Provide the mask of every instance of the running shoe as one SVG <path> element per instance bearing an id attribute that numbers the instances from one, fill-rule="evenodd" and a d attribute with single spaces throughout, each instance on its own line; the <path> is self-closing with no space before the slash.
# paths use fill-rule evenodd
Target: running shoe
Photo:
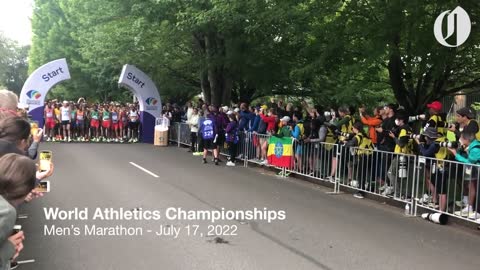
<path id="1" fill-rule="evenodd" d="M 51 140 L 51 138 L 49 136 L 46 140 L 46 142 L 50 142 Z"/>
<path id="2" fill-rule="evenodd" d="M 466 207 L 459 211 L 455 211 L 454 214 L 458 216 L 467 217 L 473 212 L 473 208 L 470 206 L 466 206 Z"/>
<path id="3" fill-rule="evenodd" d="M 230 161 L 229 160 L 226 164 L 226 166 L 230 166 L 231 167 L 235 166 L 235 163 Z"/>
<path id="4" fill-rule="evenodd" d="M 383 192 L 380 194 L 383 196 L 388 196 L 393 194 L 394 192 L 394 191 L 393 187 L 387 186 Z"/>
<path id="5" fill-rule="evenodd" d="M 474 211 L 472 212 L 468 215 L 469 220 L 470 219 L 475 220 L 480 219 L 480 213 L 478 213 Z"/>
<path id="6" fill-rule="evenodd" d="M 19 265 L 18 262 L 14 261 L 11 261 L 10 264 L 10 269 L 14 269 L 18 268 Z"/>
<path id="7" fill-rule="evenodd" d="M 427 194 L 424 194 L 422 198 L 419 201 L 420 204 L 427 204 L 431 203 L 432 197 Z"/>
<path id="8" fill-rule="evenodd" d="M 204 157 L 202 162 L 203 164 L 207 164 L 207 161 Z"/>
<path id="9" fill-rule="evenodd" d="M 364 197 L 361 192 L 358 192 L 353 195 L 354 197 L 359 199 L 363 199 Z"/>

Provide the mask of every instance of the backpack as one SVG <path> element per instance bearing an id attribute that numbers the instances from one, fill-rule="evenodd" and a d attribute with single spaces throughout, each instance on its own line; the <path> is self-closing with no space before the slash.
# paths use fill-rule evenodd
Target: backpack
<path id="1" fill-rule="evenodd" d="M 300 123 L 297 123 L 298 128 L 299 126 L 300 132 L 300 138 L 302 138 L 304 136 L 305 132 L 305 128 L 303 122 L 298 122 Z"/>
<path id="2" fill-rule="evenodd" d="M 211 119 L 207 119 L 203 121 L 202 138 L 205 140 L 209 140 L 214 138 L 215 137 L 215 133 L 214 129 L 215 125 L 213 121 Z"/>
<path id="3" fill-rule="evenodd" d="M 266 134 L 267 128 L 267 124 L 261 117 L 258 125 L 257 133 L 262 134 Z"/>

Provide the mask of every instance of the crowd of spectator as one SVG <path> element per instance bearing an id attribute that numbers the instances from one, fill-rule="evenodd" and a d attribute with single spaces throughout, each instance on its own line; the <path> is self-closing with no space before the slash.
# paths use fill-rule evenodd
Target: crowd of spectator
<path id="1" fill-rule="evenodd" d="M 39 171 L 36 165 L 37 153 L 38 148 L 43 136 L 43 129 L 31 129 L 31 124 L 26 117 L 22 116 L 25 108 L 18 108 L 18 97 L 13 92 L 6 90 L 0 90 L 0 208 L 0 269 L 15 269 L 18 265 L 16 260 L 23 248 L 23 242 L 25 236 L 23 231 L 14 231 L 14 227 L 17 219 L 17 209 L 21 204 L 30 202 L 34 199 L 44 195 L 35 189 L 41 180 L 50 177 L 53 173 L 53 163 L 51 163 L 50 168 L 44 171 Z"/>
<path id="2" fill-rule="evenodd" d="M 247 154 L 238 149 L 239 137 L 243 138 L 253 145 L 248 158 L 267 166 L 268 136 L 291 137 L 294 142 L 293 171 L 305 171 L 310 175 L 317 175 L 315 163 L 319 159 L 329 159 L 329 169 L 322 168 L 321 176 L 331 180 L 335 180 L 340 171 L 337 165 L 341 162 L 348 184 L 358 189 L 355 198 L 363 198 L 365 191 L 374 191 L 385 196 L 394 196 L 406 201 L 413 198 L 412 188 L 414 177 L 414 157 L 426 157 L 424 176 L 426 191 L 419 203 L 441 211 L 448 211 L 448 181 L 459 179 L 455 184 L 462 186 L 462 199 L 454 203 L 457 207 L 461 207 L 460 211 L 454 211 L 456 215 L 480 220 L 477 186 L 479 174 L 476 165 L 480 164 L 480 133 L 475 111 L 467 106 L 454 112 L 457 121 L 448 122 L 441 103 L 437 101 L 428 104 L 424 115 L 412 115 L 396 104 L 389 104 L 373 108 L 370 115 L 364 105 L 356 109 L 345 106 L 335 109 L 323 109 L 310 106 L 304 102 L 296 106 L 271 99 L 270 103 L 264 104 L 249 105 L 242 103 L 237 106 L 211 106 L 201 101 L 197 104 L 188 103 L 185 107 L 165 105 L 163 114 L 173 122 L 184 122 L 190 126 L 192 144 L 190 150 L 195 155 L 203 155 L 203 162 L 207 163 L 208 150 L 213 150 L 213 161 L 218 165 L 220 146 L 228 149 L 228 166 L 234 166 L 236 157 Z M 322 157 L 309 150 L 321 143 Z M 455 161 L 463 165 L 456 165 L 455 170 L 446 163 Z M 340 149 L 341 155 L 336 155 L 336 149 Z M 459 171 L 465 171 L 466 175 L 460 175 Z"/>

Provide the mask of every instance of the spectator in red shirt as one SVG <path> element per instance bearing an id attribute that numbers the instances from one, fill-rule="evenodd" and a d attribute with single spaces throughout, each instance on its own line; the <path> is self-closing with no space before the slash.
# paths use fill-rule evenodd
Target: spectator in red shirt
<path id="1" fill-rule="evenodd" d="M 272 108 L 270 108 L 267 115 L 265 115 L 266 110 L 262 108 L 260 115 L 261 119 L 266 123 L 267 123 L 267 134 L 274 134 L 275 132 L 277 117 L 274 113 L 274 109 Z"/>

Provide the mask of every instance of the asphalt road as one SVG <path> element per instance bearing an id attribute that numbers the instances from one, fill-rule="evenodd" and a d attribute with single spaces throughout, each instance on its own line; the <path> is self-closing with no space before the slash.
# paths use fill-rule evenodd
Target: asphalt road
<path id="1" fill-rule="evenodd" d="M 29 218 L 18 220 L 26 234 L 25 249 L 18 260 L 34 259 L 35 263 L 21 265 L 19 269 L 51 270 L 56 269 L 116 269 L 310 269 L 450 269 L 479 269 L 478 251 L 480 247 L 480 236 L 474 232 L 450 226 L 435 225 L 417 218 L 404 217 L 401 210 L 367 200 L 358 200 L 347 194 L 339 195 L 326 194 L 327 189 L 295 179 L 284 180 L 258 168 L 229 167 L 201 163 L 201 159 L 175 147 L 157 148 L 150 145 L 84 144 L 45 144 L 42 148 L 54 151 L 55 174 L 51 179 L 52 191 L 46 196 L 20 208 L 18 214 L 27 214 Z M 216 223 L 230 230 L 237 228 L 237 235 L 206 236 L 210 222 L 201 220 L 168 220 L 163 217 L 160 221 L 100 221 L 91 219 L 95 209 L 111 208 L 158 210 L 162 213 L 169 207 L 180 207 L 187 210 L 216 210 L 224 208 L 231 210 L 261 208 L 286 211 L 286 220 L 269 223 L 260 220 L 251 222 L 221 221 Z M 141 228 L 144 235 L 128 236 L 85 236 L 84 225 L 103 227 L 118 226 Z M 46 220 L 44 209 L 57 208 L 66 210 L 88 208 L 90 220 Z M 161 225 L 182 229 L 178 237 L 155 235 Z M 188 235 L 186 228 L 189 224 L 192 229 L 198 224 L 198 235 Z M 78 227 L 81 235 L 60 235 L 70 228 L 73 232 Z M 158 176 L 158 178 L 134 166 L 130 161 Z M 53 236 L 48 234 L 53 224 L 57 230 Z"/>

